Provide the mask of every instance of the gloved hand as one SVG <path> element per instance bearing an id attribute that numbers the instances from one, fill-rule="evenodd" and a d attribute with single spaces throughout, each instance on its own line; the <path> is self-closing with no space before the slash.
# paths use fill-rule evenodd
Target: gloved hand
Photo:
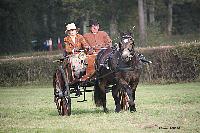
<path id="1" fill-rule="evenodd" d="M 151 64 L 152 62 L 146 59 L 143 54 L 138 54 L 140 60 L 144 63 L 146 63 Z"/>
<path id="2" fill-rule="evenodd" d="M 94 51 L 93 48 L 90 48 L 88 51 L 89 56 L 90 55 L 93 54 Z"/>

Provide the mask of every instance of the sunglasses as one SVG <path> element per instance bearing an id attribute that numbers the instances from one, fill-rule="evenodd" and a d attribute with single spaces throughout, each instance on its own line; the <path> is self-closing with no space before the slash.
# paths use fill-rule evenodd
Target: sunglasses
<path id="1" fill-rule="evenodd" d="M 67 31 L 73 31 L 77 29 L 71 29 Z"/>

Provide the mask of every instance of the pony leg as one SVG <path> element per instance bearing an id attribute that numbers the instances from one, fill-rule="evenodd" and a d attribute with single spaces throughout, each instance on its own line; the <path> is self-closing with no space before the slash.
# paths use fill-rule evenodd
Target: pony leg
<path id="1" fill-rule="evenodd" d="M 113 85 L 112 88 L 112 95 L 114 99 L 116 108 L 115 107 L 115 112 L 120 112 L 121 111 L 120 100 L 119 90 L 117 86 L 118 85 Z"/>
<path id="2" fill-rule="evenodd" d="M 101 96 L 102 98 L 103 108 L 104 112 L 108 112 L 108 110 L 106 106 L 106 81 L 101 81 L 100 83 L 99 81 L 99 86 L 101 90 L 102 94 Z"/>
<path id="3" fill-rule="evenodd" d="M 119 87 L 120 85 L 122 90 L 123 88 L 127 94 L 128 97 L 127 97 L 130 110 L 132 113 L 135 109 L 135 104 L 133 98 L 134 100 L 133 96 L 133 92 L 132 94 L 133 90 L 132 88 L 134 88 L 128 84 L 124 79 L 120 79 L 119 82 Z"/>
<path id="4" fill-rule="evenodd" d="M 135 90 L 133 90 L 132 95 L 133 103 L 130 107 L 130 112 L 136 112 L 135 101 L 134 103 L 135 99 Z"/>
<path id="5" fill-rule="evenodd" d="M 94 87 L 94 101 L 96 106 L 98 107 L 103 106 L 102 98 L 102 94 L 101 89 L 100 90 L 98 79 L 96 82 L 95 80 Z"/>
<path id="6" fill-rule="evenodd" d="M 108 108 L 106 106 L 106 93 L 104 93 L 103 98 L 103 108 L 104 112 L 108 112 Z"/>
<path id="7" fill-rule="evenodd" d="M 131 88 L 132 88 L 132 94 L 133 104 L 130 108 L 130 112 L 136 112 L 135 101 L 135 94 L 137 86 L 139 81 L 137 83 L 133 84 Z"/>
<path id="8" fill-rule="evenodd" d="M 129 104 L 130 112 L 135 112 L 136 110 L 134 101 L 135 99 L 135 90 L 131 89 L 133 88 L 128 85 L 124 85 L 123 87 L 124 87 L 127 93 L 129 99 L 128 104 Z"/>
<path id="9" fill-rule="evenodd" d="M 96 81 L 94 87 L 94 100 L 97 107 L 103 106 L 104 112 L 108 112 L 108 109 L 106 107 L 106 99 L 105 84 L 104 86 L 103 82 Z"/>

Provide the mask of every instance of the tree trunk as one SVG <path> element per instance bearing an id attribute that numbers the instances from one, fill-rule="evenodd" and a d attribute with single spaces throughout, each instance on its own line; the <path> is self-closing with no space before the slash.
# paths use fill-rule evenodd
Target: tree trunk
<path id="1" fill-rule="evenodd" d="M 173 1 L 172 0 L 168 0 L 168 20 L 167 31 L 167 35 L 170 36 L 172 35 L 172 14 L 173 10 L 172 12 L 173 8 L 172 10 L 173 6 Z"/>
<path id="2" fill-rule="evenodd" d="M 153 0 L 150 1 L 149 12 L 149 21 L 151 25 L 154 25 L 155 21 L 155 1 Z"/>
<path id="3" fill-rule="evenodd" d="M 88 27 L 89 17 L 89 11 L 86 11 L 85 18 L 85 20 L 83 22 L 83 34 L 87 33 L 88 32 L 88 28 L 87 25 Z"/>
<path id="4" fill-rule="evenodd" d="M 50 0 L 49 3 L 50 4 L 49 7 L 50 12 L 50 16 L 51 20 L 50 18 L 51 23 L 49 24 L 51 24 L 50 26 L 51 30 L 50 28 L 51 33 L 51 37 L 54 33 L 55 34 L 57 26 L 56 24 L 55 11 L 55 4 L 53 0 Z"/>
<path id="5" fill-rule="evenodd" d="M 144 21 L 145 27 L 148 23 L 148 13 L 147 0 L 143 0 L 143 4 L 144 16 Z"/>
<path id="6" fill-rule="evenodd" d="M 117 29 L 117 20 L 115 15 L 113 13 L 110 21 L 110 34 L 111 38 L 115 38 L 116 37 L 118 32 Z"/>
<path id="7" fill-rule="evenodd" d="M 146 40 L 145 24 L 144 15 L 143 0 L 138 0 L 138 6 L 139 20 L 139 39 L 141 46 L 145 46 L 146 45 L 145 42 L 146 44 L 145 38 Z"/>
<path id="8" fill-rule="evenodd" d="M 47 28 L 47 17 L 48 17 L 46 13 L 44 14 L 43 15 L 43 23 L 45 28 Z"/>
<path id="9" fill-rule="evenodd" d="M 118 29 L 117 24 L 117 9 L 115 7 L 115 1 L 114 0 L 110 0 L 110 4 L 109 2 L 110 8 L 110 14 L 111 12 L 110 21 L 110 27 L 109 31 L 110 29 L 110 34 L 111 38 L 115 38 L 117 35 L 118 31 L 117 27 Z"/>

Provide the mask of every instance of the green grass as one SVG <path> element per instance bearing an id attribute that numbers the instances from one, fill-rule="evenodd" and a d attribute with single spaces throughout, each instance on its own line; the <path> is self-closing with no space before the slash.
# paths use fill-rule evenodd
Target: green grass
<path id="1" fill-rule="evenodd" d="M 107 93 L 109 113 L 103 113 L 101 108 L 96 108 L 92 100 L 92 93 L 87 93 L 87 102 L 79 103 L 76 101 L 82 99 L 82 97 L 78 99 L 73 99 L 72 104 L 72 115 L 69 117 L 65 116 L 63 117 L 58 115 L 53 99 L 53 90 L 51 86 L 34 86 L 12 87 L 13 88 L 3 87 L 0 88 L 0 133 L 3 132 L 7 133 L 12 132 L 53 132 L 86 133 L 112 133 L 120 132 L 118 133 L 148 132 L 178 132 L 183 133 L 196 132 L 200 132 L 200 82 L 190 83 L 164 85 L 139 85 L 137 89 L 136 100 L 137 112 L 132 113 L 126 112 L 114 113 L 114 102 L 110 93 Z M 159 129 L 159 127 L 165 128 L 176 127 L 180 127 L 180 129 Z"/>

